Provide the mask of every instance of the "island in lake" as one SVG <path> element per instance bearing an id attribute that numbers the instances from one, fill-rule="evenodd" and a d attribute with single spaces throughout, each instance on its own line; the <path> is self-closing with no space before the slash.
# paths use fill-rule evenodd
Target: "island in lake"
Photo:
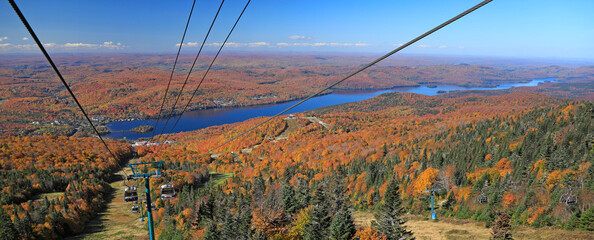
<path id="1" fill-rule="evenodd" d="M 129 131 L 136 133 L 148 133 L 152 131 L 153 131 L 154 128 L 152 126 L 146 125 L 141 125 L 143 126 L 139 126 L 132 129 Z"/>
<path id="2" fill-rule="evenodd" d="M 100 135 L 106 135 L 111 133 L 110 129 L 105 126 L 99 126 L 96 128 Z"/>

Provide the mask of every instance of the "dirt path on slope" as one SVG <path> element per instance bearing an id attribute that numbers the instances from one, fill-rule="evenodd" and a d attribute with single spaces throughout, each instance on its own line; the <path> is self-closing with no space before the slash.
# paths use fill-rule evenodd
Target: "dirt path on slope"
<path id="1" fill-rule="evenodd" d="M 286 119 L 282 119 L 287 122 L 287 126 L 283 132 L 282 132 L 277 136 L 276 136 L 274 140 L 275 142 L 282 139 L 287 139 L 287 138 L 289 134 L 290 133 L 296 130 L 300 127 L 295 118 L 284 118 Z"/>
<path id="2" fill-rule="evenodd" d="M 276 141 L 287 139 L 289 134 L 300 128 L 299 124 L 296 117 L 289 117 L 282 119 L 287 122 L 287 127 L 277 136 L 271 138 L 272 142 L 278 142 Z M 330 129 L 330 125 L 321 121 L 318 117 L 301 117 L 302 119 L 306 119 L 310 121 L 315 124 L 321 124 L 325 129 Z M 247 148 L 241 149 L 241 153 L 251 154 L 254 148 L 260 147 L 260 143 L 255 145 Z M 217 153 L 211 154 L 211 158 L 217 158 L 223 153 Z M 238 155 L 233 154 L 237 157 Z"/>
<path id="3" fill-rule="evenodd" d="M 87 224 L 83 233 L 73 237 L 66 238 L 70 240 L 95 239 L 107 240 L 108 239 L 128 239 L 133 240 L 148 239 L 147 218 L 144 222 L 140 222 L 140 213 L 131 213 L 132 203 L 123 201 L 125 187 L 123 178 L 119 177 L 119 179 L 111 183 L 112 190 L 111 194 L 107 198 L 108 204 L 106 209 L 98 214 L 98 216 Z M 131 170 L 126 165 L 125 169 L 117 173 L 117 176 L 122 176 L 126 173 L 131 173 Z M 134 180 L 127 184 L 135 183 Z"/>
<path id="4" fill-rule="evenodd" d="M 329 129 L 330 129 L 330 125 L 320 120 L 319 118 L 315 117 L 303 117 L 303 119 L 307 119 L 311 121 L 313 123 L 318 123 L 324 127 L 324 128 Z"/>
<path id="5" fill-rule="evenodd" d="M 287 126 L 279 135 L 274 137 L 273 142 L 276 142 L 280 140 L 287 139 L 289 134 L 290 133 L 298 129 L 299 128 L 299 124 L 297 123 L 295 118 L 284 118 L 283 120 L 287 122 Z M 241 152 L 244 153 L 251 154 L 252 150 L 260 145 L 258 144 L 256 145 L 242 149 Z M 210 156 L 214 158 L 215 158 L 219 156 L 221 154 L 214 154 Z"/>

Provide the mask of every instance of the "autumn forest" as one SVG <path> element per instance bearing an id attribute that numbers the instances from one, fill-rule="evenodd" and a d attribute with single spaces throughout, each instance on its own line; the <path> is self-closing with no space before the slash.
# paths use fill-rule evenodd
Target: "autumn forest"
<path id="1" fill-rule="evenodd" d="M 105 139 L 113 155 L 106 150 L 45 61 L 37 56 L 14 56 L 0 59 L 0 212 L 1 236 L 11 239 L 58 239 L 91 236 L 89 230 L 94 221 L 109 214 L 114 202 L 122 202 L 122 196 L 114 194 L 131 181 L 121 174 L 130 170 L 125 164 L 164 161 L 164 177 L 151 179 L 150 196 L 156 202 L 153 213 L 156 236 L 160 239 L 395 239 L 418 236 L 409 225 L 414 218 L 427 226 L 442 221 L 461 221 L 478 224 L 489 232 L 491 239 L 510 239 L 528 229 L 548 229 L 566 234 L 575 239 L 593 239 L 594 221 L 594 66 L 574 64 L 552 64 L 527 60 L 506 61 L 501 59 L 415 56 L 394 57 L 350 79 L 331 91 L 373 91 L 431 84 L 443 84 L 466 87 L 489 87 L 541 78 L 556 79 L 536 86 L 484 91 L 458 91 L 431 96 L 409 93 L 386 93 L 367 100 L 331 106 L 276 118 L 247 133 L 241 134 L 267 119 L 262 117 L 240 122 L 162 136 L 171 142 L 165 144 L 132 146 L 127 140 Z M 189 106 L 192 110 L 263 105 L 302 99 L 353 71 L 374 57 L 364 55 L 231 55 L 220 57 Z M 118 120 L 156 118 L 165 91 L 173 56 L 154 54 L 63 54 L 54 58 L 74 92 L 97 126 L 108 131 L 106 124 Z M 200 65 L 190 78 L 186 90 L 180 92 L 192 56 L 182 56 L 169 92 L 183 103 L 189 100 L 207 65 Z M 162 199 L 158 187 L 168 182 L 175 186 L 176 198 Z M 131 223 L 147 228 L 139 213 L 129 217 Z M 451 232 L 447 239 L 470 238 L 462 233 Z M 430 220 L 433 205 L 437 220 Z"/>

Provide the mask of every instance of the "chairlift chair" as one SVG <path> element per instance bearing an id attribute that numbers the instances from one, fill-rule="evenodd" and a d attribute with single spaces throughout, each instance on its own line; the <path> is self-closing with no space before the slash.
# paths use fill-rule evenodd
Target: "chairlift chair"
<path id="1" fill-rule="evenodd" d="M 138 196 L 137 191 L 135 186 L 131 186 L 133 187 L 126 187 L 124 194 L 124 201 L 127 202 L 137 201 L 138 200 Z"/>
<path id="2" fill-rule="evenodd" d="M 485 204 L 488 203 L 488 197 L 483 193 L 481 193 L 478 198 L 478 202 L 481 204 Z"/>
<path id="3" fill-rule="evenodd" d="M 139 213 L 139 209 L 138 205 L 133 205 L 131 209 L 131 212 L 134 213 Z"/>
<path id="4" fill-rule="evenodd" d="M 576 205 L 577 203 L 577 196 L 574 194 L 569 194 L 566 199 L 565 202 L 568 205 Z"/>
<path id="5" fill-rule="evenodd" d="M 160 187 L 161 197 L 161 199 L 165 200 L 166 199 L 171 199 L 176 198 L 176 193 L 173 185 L 171 184 L 165 184 Z"/>
<path id="6" fill-rule="evenodd" d="M 156 204 L 153 202 L 151 202 L 151 210 L 154 210 L 152 211 L 156 210 Z M 142 205 L 143 203 L 144 205 L 148 210 L 148 205 L 146 199 L 143 199 L 142 201 Z"/>
<path id="7" fill-rule="evenodd" d="M 566 203 L 567 205 L 567 201 L 568 199 L 569 193 L 565 193 L 563 194 L 562 194 L 559 200 L 559 203 Z"/>
<path id="8" fill-rule="evenodd" d="M 151 210 L 155 211 L 156 209 L 156 205 L 153 201 L 151 204 Z M 148 210 L 148 206 L 146 206 L 147 208 Z"/>

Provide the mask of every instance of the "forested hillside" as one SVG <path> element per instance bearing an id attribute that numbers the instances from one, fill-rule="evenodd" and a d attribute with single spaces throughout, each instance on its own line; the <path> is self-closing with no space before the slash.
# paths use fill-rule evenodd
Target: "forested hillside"
<path id="1" fill-rule="evenodd" d="M 499 211 L 509 213 L 512 225 L 546 226 L 581 231 L 593 231 L 594 169 L 592 162 L 594 151 L 594 103 L 585 101 L 574 102 L 533 93 L 517 93 L 489 96 L 431 97 L 414 94 L 387 93 L 365 101 L 324 108 L 290 117 L 276 119 L 213 152 L 207 152 L 263 120 L 259 118 L 244 122 L 167 136 L 176 143 L 169 145 L 136 147 L 141 161 L 165 161 L 167 170 L 162 178 L 151 178 L 152 196 L 156 201 L 155 220 L 157 233 L 162 239 L 181 238 L 230 239 L 240 238 L 289 239 L 351 238 L 372 239 L 393 235 L 382 225 L 394 215 L 386 215 L 386 210 L 429 216 L 430 201 L 425 189 L 437 187 L 436 200 L 438 218 L 461 218 L 493 224 Z M 81 232 L 86 224 L 103 207 L 111 188 L 106 184 L 119 165 L 106 153 L 96 139 L 38 136 L 3 138 L 1 144 L 2 206 L 3 223 L 22 238 L 55 239 Z M 374 211 L 377 224 L 370 227 L 354 225 L 353 212 Z M 172 182 L 179 196 L 172 200 L 160 200 L 158 186 Z M 133 153 L 128 146 L 110 140 L 109 145 L 122 160 Z M 390 210 L 397 202 L 402 210 Z"/>
<path id="2" fill-rule="evenodd" d="M 303 98 L 356 70 L 356 65 L 364 63 L 370 58 L 366 56 L 272 56 L 251 55 L 247 56 L 227 56 L 222 58 L 209 73 L 189 108 L 193 110 L 205 108 L 247 106 L 284 102 Z M 463 59 L 405 57 L 394 59 L 355 76 L 332 90 L 375 90 L 417 86 L 421 84 L 445 84 L 469 87 L 494 87 L 501 84 L 527 82 L 535 78 L 556 78 L 559 83 L 550 83 L 540 87 L 537 91 L 548 95 L 592 100 L 591 83 L 594 77 L 594 68 L 589 66 L 525 65 L 491 65 L 488 60 L 480 61 L 467 59 L 478 64 L 465 64 Z M 167 88 L 173 56 L 151 54 L 141 55 L 108 55 L 70 55 L 59 57 L 56 60 L 64 76 L 78 98 L 90 115 L 99 123 L 121 119 L 157 117 L 162 98 Z M 82 121 L 82 117 L 69 95 L 56 78 L 50 67 L 40 58 L 15 56 L 7 61 L 0 61 L 0 134 L 4 136 L 40 135 L 45 134 L 87 136 L 89 128 Z M 209 55 L 200 61 L 189 79 L 178 105 L 185 105 L 205 70 Z M 178 96 L 191 64 L 191 57 L 183 56 L 174 76 L 169 93 Z M 174 100 L 169 100 L 165 106 L 173 105 Z M 521 91 L 533 91 L 528 88 Z"/>
<path id="3" fill-rule="evenodd" d="M 491 87 L 501 83 L 525 82 L 535 78 L 555 78 L 557 82 L 550 82 L 536 86 L 487 91 L 462 91 L 430 96 L 407 93 L 387 93 L 364 101 L 338 105 L 274 119 L 244 135 L 240 134 L 265 120 L 261 118 L 158 137 L 169 144 L 132 147 L 121 142 L 109 140 L 108 144 L 119 159 L 113 159 L 96 138 L 83 138 L 90 130 L 67 94 L 41 60 L 22 57 L 0 63 L 0 202 L 0 223 L 7 232 L 24 239 L 59 239 L 83 232 L 87 224 L 111 201 L 121 201 L 121 196 L 110 196 L 114 191 L 109 184 L 127 160 L 135 156 L 134 162 L 164 161 L 165 170 L 160 178 L 151 178 L 151 196 L 155 203 L 155 230 L 161 239 L 352 239 L 393 239 L 408 232 L 403 214 L 429 216 L 430 198 L 426 191 L 435 188 L 437 219 L 456 218 L 500 226 L 502 216 L 509 216 L 512 226 L 549 227 L 579 232 L 594 231 L 594 138 L 593 67 L 585 66 L 468 64 L 454 59 L 424 60 L 414 58 L 405 65 L 398 59 L 373 68 L 350 80 L 336 90 L 375 90 L 424 84 Z M 338 79 L 345 73 L 354 70 L 353 63 L 367 61 L 367 57 L 273 56 L 229 56 L 223 58 L 205 82 L 191 109 L 254 105 L 300 99 Z M 98 125 L 117 119 L 150 117 L 156 115 L 167 84 L 169 56 L 157 55 L 128 56 L 112 55 L 93 55 L 57 60 L 75 93 Z M 178 198 L 161 200 L 159 185 L 173 183 Z M 171 90 L 177 95 L 185 74 L 176 73 Z M 373 216 L 369 225 L 354 224 L 364 213 Z M 190 87 L 199 80 L 204 67 L 202 63 L 190 80 Z M 191 59 L 183 58 L 179 69 L 188 70 Z M 386 226 L 391 222 L 400 222 L 398 233 Z M 191 96 L 185 93 L 181 95 L 182 103 Z"/>
<path id="4" fill-rule="evenodd" d="M 331 236 L 346 226 L 353 229 L 351 211 L 384 211 L 382 205 L 392 178 L 402 198 L 402 205 L 407 213 L 429 215 L 430 200 L 423 191 L 430 187 L 437 187 L 438 218 L 451 217 L 487 222 L 487 227 L 494 222 L 496 212 L 508 212 L 514 225 L 546 226 L 592 231 L 594 187 L 594 169 L 591 162 L 594 156 L 593 127 L 594 105 L 590 102 L 570 102 L 537 94 L 521 93 L 484 97 L 445 98 L 393 93 L 360 102 L 335 106 L 272 122 L 251 135 L 232 142 L 211 156 L 202 154 L 260 121 L 259 119 L 170 136 L 178 143 L 173 145 L 143 148 L 142 155 L 154 160 L 169 160 L 172 152 L 179 152 L 177 159 L 207 164 L 212 172 L 233 174 L 223 185 L 210 185 L 200 190 L 182 189 L 183 196 L 158 217 L 158 233 L 163 236 L 235 238 L 247 236 L 286 239 L 312 239 Z M 349 231 L 348 236 L 358 235 L 362 238 L 387 234 L 378 226 Z M 309 119 L 307 115 L 329 124 L 330 128 Z M 196 157 L 183 157 L 186 153 Z"/>
<path id="5" fill-rule="evenodd" d="M 0 206 L 0 215 L 9 216 L 8 221 L 0 216 L 2 228 L 9 230 L 14 230 L 15 234 L 25 239 L 57 239 L 80 232 L 84 229 L 86 223 L 104 208 L 111 187 L 105 182 L 114 177 L 113 174 L 127 159 L 132 157 L 132 148 L 126 144 L 115 141 L 108 141 L 110 148 L 119 159 L 114 159 L 105 149 L 99 140 L 94 138 L 76 138 L 49 136 L 36 136 L 34 137 L 12 137 L 0 139 L 0 187 L 1 191 Z"/>

